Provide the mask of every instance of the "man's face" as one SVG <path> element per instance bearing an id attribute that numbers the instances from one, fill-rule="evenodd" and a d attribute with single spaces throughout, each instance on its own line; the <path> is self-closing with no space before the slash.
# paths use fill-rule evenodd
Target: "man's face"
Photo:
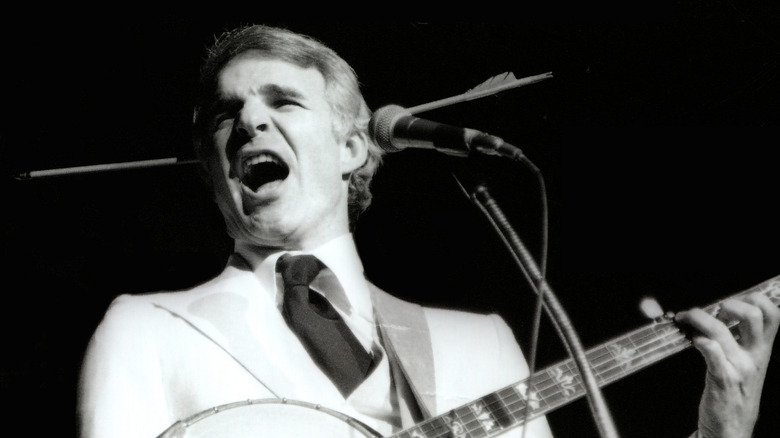
<path id="1" fill-rule="evenodd" d="M 302 68 L 280 60 L 264 58 L 249 53 L 229 62 L 219 75 L 212 140 L 215 149 L 209 165 L 216 196 L 230 234 L 234 239 L 255 245 L 293 249 L 316 246 L 331 238 L 348 231 L 347 200 L 347 183 L 342 177 L 361 165 L 365 158 L 354 138 L 338 140 L 334 133 L 333 115 L 325 95 L 325 82 L 318 70 Z"/>

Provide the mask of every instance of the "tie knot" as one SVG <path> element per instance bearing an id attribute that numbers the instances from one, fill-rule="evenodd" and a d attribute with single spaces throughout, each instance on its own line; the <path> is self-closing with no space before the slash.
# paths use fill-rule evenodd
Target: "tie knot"
<path id="1" fill-rule="evenodd" d="M 289 287 L 301 285 L 308 286 L 317 276 L 323 266 L 319 260 L 314 255 L 297 255 L 295 256 L 283 256 L 278 263 L 278 267 L 284 281 L 285 287 Z"/>

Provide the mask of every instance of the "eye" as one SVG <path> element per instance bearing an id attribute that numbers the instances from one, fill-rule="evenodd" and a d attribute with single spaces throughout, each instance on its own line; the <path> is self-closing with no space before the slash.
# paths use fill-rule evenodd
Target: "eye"
<path id="1" fill-rule="evenodd" d="M 211 108 L 211 126 L 214 131 L 225 128 L 231 128 L 238 113 L 241 107 L 241 103 L 234 100 L 217 100 Z"/>
<path id="2" fill-rule="evenodd" d="M 212 120 L 212 126 L 214 131 L 225 129 L 232 129 L 234 122 L 235 114 L 229 113 L 222 113 L 216 115 Z"/>
<path id="3" fill-rule="evenodd" d="M 273 103 L 275 108 L 281 108 L 287 106 L 302 106 L 297 100 L 286 98 L 279 98 L 273 101 Z"/>

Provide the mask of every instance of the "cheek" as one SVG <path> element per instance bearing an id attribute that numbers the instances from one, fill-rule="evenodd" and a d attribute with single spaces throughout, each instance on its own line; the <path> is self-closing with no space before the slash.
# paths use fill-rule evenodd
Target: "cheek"
<path id="1" fill-rule="evenodd" d="M 333 191 L 341 185 L 342 177 L 341 172 L 340 157 L 333 144 L 328 146 L 332 152 L 325 154 L 320 154 L 309 161 L 309 170 L 307 173 L 310 177 L 309 184 L 322 191 L 329 192 Z"/>
<path id="2" fill-rule="evenodd" d="M 330 124 L 320 123 L 318 128 L 304 138 L 299 139 L 301 145 L 306 145 L 304 150 L 300 150 L 301 177 L 305 179 L 307 187 L 322 192 L 330 192 L 341 183 L 341 153 L 340 146 L 334 136 Z"/>
<path id="3" fill-rule="evenodd" d="M 224 180 L 229 177 L 230 167 L 229 163 L 225 156 L 223 151 L 215 148 L 212 152 L 212 154 L 209 158 L 208 163 L 208 174 L 215 186 L 217 185 L 224 184 Z"/>
<path id="4" fill-rule="evenodd" d="M 229 137 L 220 130 L 215 133 L 212 138 L 212 158 L 220 163 L 221 166 L 228 166 L 227 147 Z"/>
<path id="5" fill-rule="evenodd" d="M 235 184 L 235 180 L 230 178 L 230 166 L 219 151 L 214 151 L 208 162 L 208 176 L 211 182 L 213 195 L 219 203 L 223 203 L 230 202 L 235 203 L 240 201 L 240 188 Z"/>

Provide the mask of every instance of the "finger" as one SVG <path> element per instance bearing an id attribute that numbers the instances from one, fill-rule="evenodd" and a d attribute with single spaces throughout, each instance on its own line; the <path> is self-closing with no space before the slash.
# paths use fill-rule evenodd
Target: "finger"
<path id="1" fill-rule="evenodd" d="M 702 355 L 707 366 L 708 372 L 716 381 L 719 385 L 723 386 L 729 379 L 732 374 L 732 367 L 722 348 L 721 344 L 704 336 L 697 335 L 693 337 L 692 341 L 693 345 Z"/>
<path id="2" fill-rule="evenodd" d="M 763 314 L 764 326 L 764 333 L 767 339 L 773 339 L 776 335 L 780 326 L 780 306 L 779 308 L 780 302 L 775 303 L 767 296 L 761 293 L 753 293 L 744 297 L 745 301 L 760 308 Z"/>
<path id="3" fill-rule="evenodd" d="M 730 331 L 723 322 L 703 310 L 699 308 L 693 308 L 687 311 L 680 312 L 676 315 L 675 320 L 694 329 L 700 335 L 710 339 L 719 343 L 726 356 L 731 357 L 736 357 L 743 352 L 741 347 Z"/>
<path id="4" fill-rule="evenodd" d="M 751 346 L 764 339 L 764 315 L 761 308 L 749 302 L 745 301 L 732 299 L 722 303 L 717 317 L 727 325 L 738 324 L 735 329 L 740 344 L 746 346 Z"/>

